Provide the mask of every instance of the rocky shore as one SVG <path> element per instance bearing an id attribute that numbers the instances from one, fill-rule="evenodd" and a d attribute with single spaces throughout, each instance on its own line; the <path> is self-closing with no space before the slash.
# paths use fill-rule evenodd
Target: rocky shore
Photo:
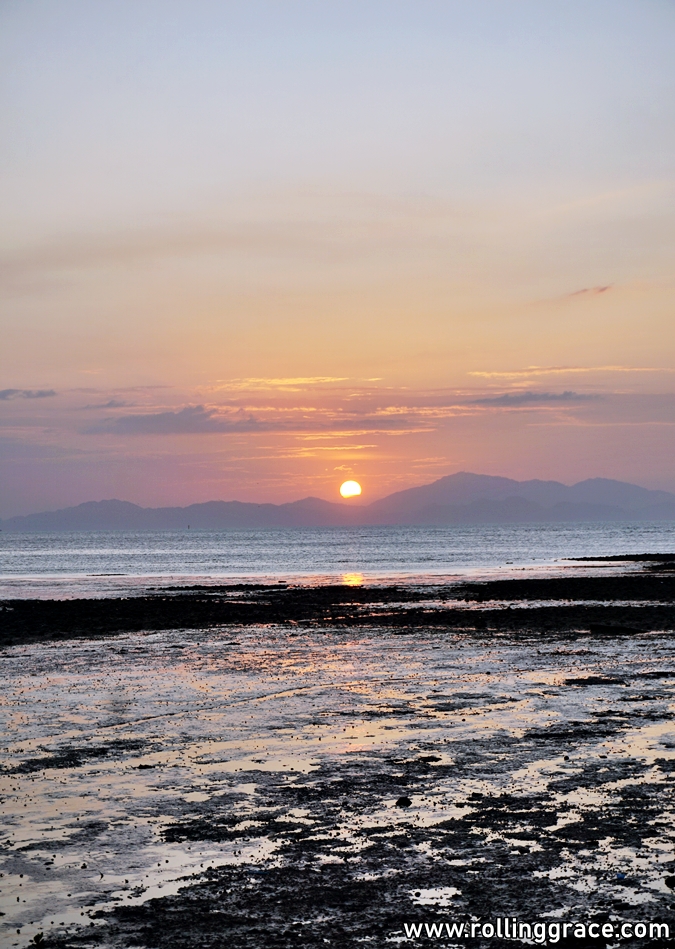
<path id="1" fill-rule="evenodd" d="M 531 924 L 644 925 L 647 936 L 630 940 L 630 946 L 672 946 L 675 942 L 675 792 L 675 737 L 671 721 L 675 692 L 675 557 L 632 559 L 625 571 L 585 575 L 503 579 L 443 586 L 344 587 L 228 586 L 164 590 L 125 600 L 17 601 L 3 604 L 1 711 L 5 747 L 0 752 L 1 945 L 58 949 L 217 949 L 228 944 L 241 949 L 502 944 L 467 931 L 452 940 L 442 927 L 514 918 Z M 612 947 L 617 938 L 567 935 L 556 945 Z M 665 923 L 670 935 L 652 936 L 649 927 Z"/>
<path id="2" fill-rule="evenodd" d="M 622 574 L 498 579 L 484 582 L 431 586 L 379 586 L 255 584 L 208 585 L 170 588 L 125 598 L 51 600 L 37 599 L 6 600 L 0 603 L 0 647 L 35 641 L 105 636 L 134 631 L 197 629 L 268 624 L 305 625 L 315 628 L 365 626 L 391 627 L 397 633 L 426 628 L 522 633 L 591 631 L 600 634 L 627 635 L 638 631 L 675 629 L 675 554 L 633 556 L 604 559 L 643 567 L 640 571 Z"/>

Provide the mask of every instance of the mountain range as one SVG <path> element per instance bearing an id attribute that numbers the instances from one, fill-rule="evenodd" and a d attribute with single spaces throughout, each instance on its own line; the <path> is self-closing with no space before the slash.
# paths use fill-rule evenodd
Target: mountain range
<path id="1" fill-rule="evenodd" d="M 506 478 L 460 472 L 442 478 L 432 483 L 399 491 L 369 504 L 335 503 L 312 497 L 280 505 L 229 501 L 213 501 L 181 507 L 144 508 L 121 500 L 89 502 L 59 510 L 9 518 L 0 522 L 2 531 L 112 530 L 210 529 L 382 525 L 439 525 L 486 523 L 675 520 L 675 494 L 648 489 L 625 482 L 600 478 L 589 479 L 570 486 L 554 481 L 529 480 L 521 482 Z"/>

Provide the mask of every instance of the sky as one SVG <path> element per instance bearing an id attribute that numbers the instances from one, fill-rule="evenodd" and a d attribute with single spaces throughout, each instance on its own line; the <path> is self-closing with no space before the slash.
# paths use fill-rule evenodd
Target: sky
<path id="1" fill-rule="evenodd" d="M 226 499 L 282 502 L 312 495 L 338 501 L 340 482 L 353 477 L 363 485 L 362 503 L 461 470 L 572 482 L 599 475 L 675 491 L 675 6 L 674 0 L 244 0 L 68 0 L 2 0 L 0 10 L 0 518 L 113 497 L 151 506 Z"/>

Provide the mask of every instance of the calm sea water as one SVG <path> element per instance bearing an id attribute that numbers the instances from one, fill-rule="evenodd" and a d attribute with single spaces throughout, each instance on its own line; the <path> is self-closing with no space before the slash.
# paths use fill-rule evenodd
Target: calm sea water
<path id="1" fill-rule="evenodd" d="M 564 558 L 675 550 L 675 525 L 666 523 L 642 524 L 483 525 L 451 527 L 387 527 L 244 530 L 215 531 L 0 533 L 0 593 L 1 597 L 99 595 L 137 591 L 149 586 L 220 580 L 276 580 L 333 581 L 353 583 L 390 581 L 400 579 L 430 582 L 470 574 L 491 574 L 497 571 L 559 569 Z"/>

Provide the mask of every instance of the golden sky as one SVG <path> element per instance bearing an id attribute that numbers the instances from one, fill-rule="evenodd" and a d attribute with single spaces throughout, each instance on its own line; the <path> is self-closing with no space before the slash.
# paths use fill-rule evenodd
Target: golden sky
<path id="1" fill-rule="evenodd" d="M 182 504 L 218 498 L 279 502 L 312 494 L 335 500 L 340 482 L 352 476 L 364 485 L 363 502 L 459 470 L 570 482 L 599 475 L 675 490 L 675 173 L 675 9 L 669 2 L 448 2 L 240 3 L 22 2 L 9 0 L 0 7 L 2 146 L 0 461 L 3 516 L 115 496 L 147 505 Z"/>

